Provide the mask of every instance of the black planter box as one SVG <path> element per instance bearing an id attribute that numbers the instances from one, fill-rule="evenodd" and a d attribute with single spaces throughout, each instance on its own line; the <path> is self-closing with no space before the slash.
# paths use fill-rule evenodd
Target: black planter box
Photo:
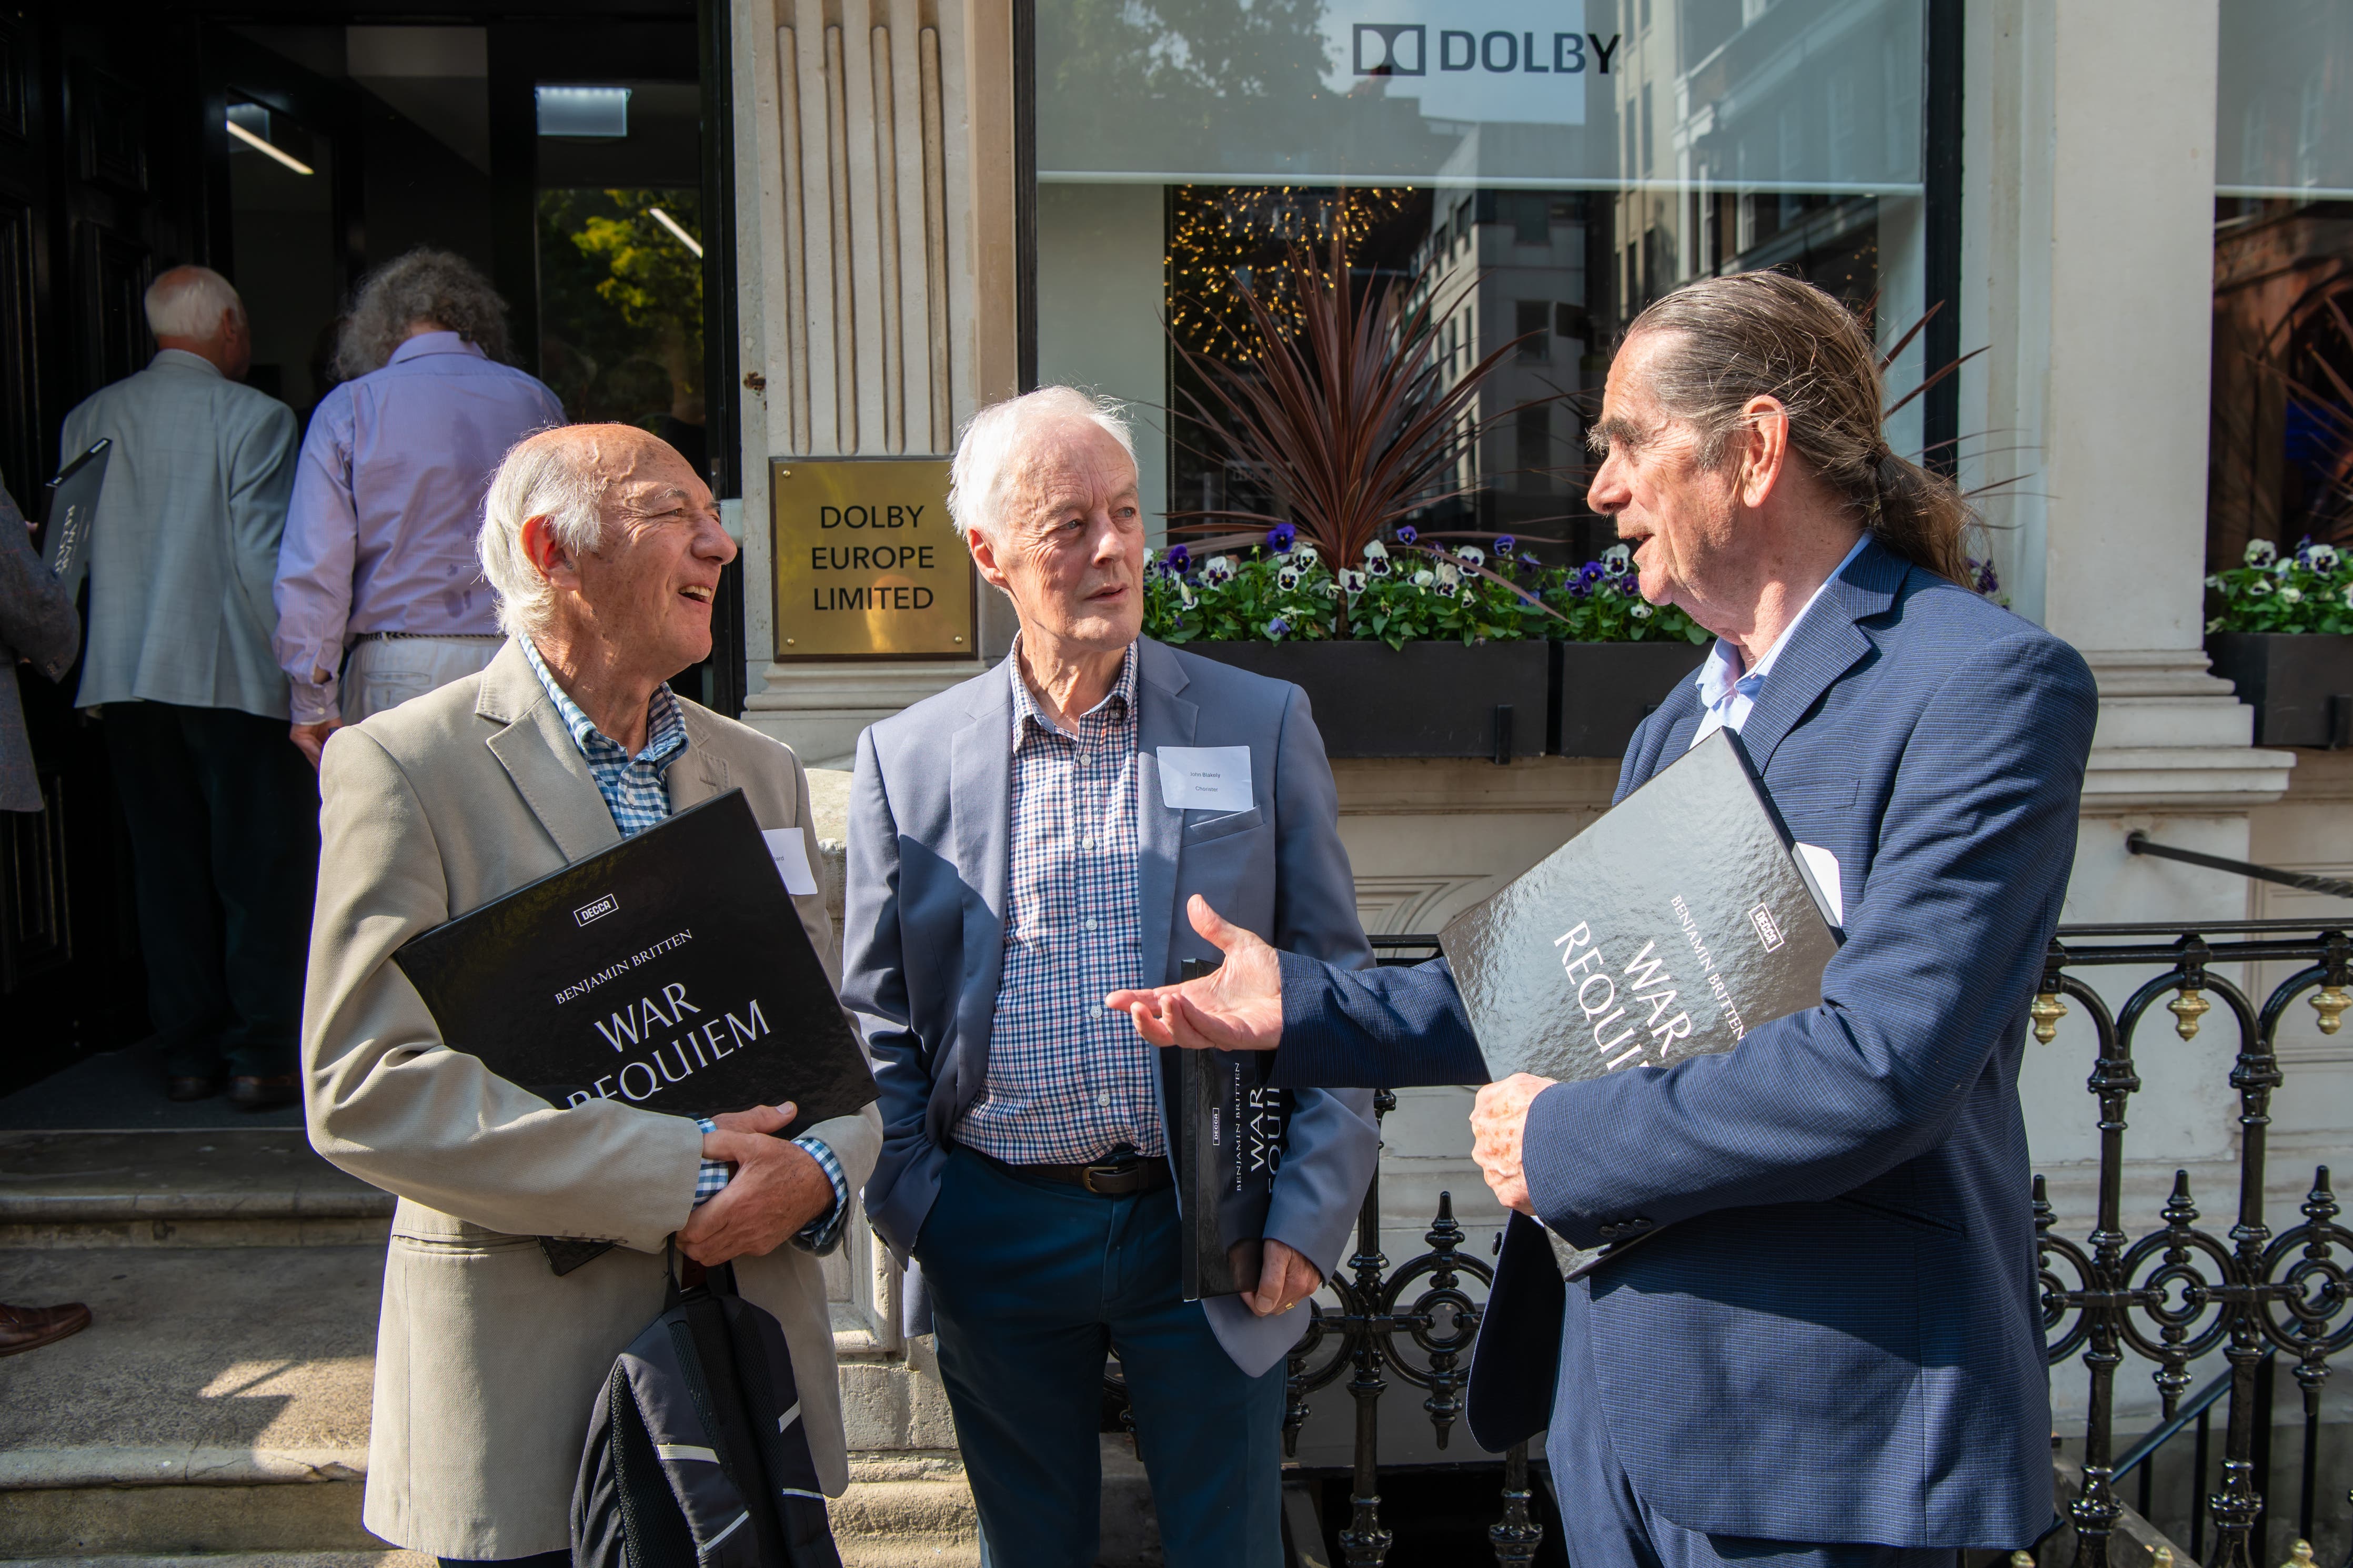
<path id="1" fill-rule="evenodd" d="M 1664 701 L 1679 682 L 1689 679 L 1707 656 L 1711 645 L 1668 641 L 1626 643 L 1551 643 L 1555 658 L 1553 689 L 1555 707 L 1549 749 L 1560 755 L 1574 757 L 1620 757 L 1641 721 Z"/>
<path id="2" fill-rule="evenodd" d="M 1181 645 L 1186 651 L 1298 685 L 1307 693 L 1328 755 L 1337 758 L 1408 757 L 1476 757 L 1503 762 L 1545 751 L 1550 695 L 1547 645 L 1538 642 L 1493 643 L 1467 647 L 1458 642 L 1414 642 L 1397 651 L 1377 641 L 1197 641 Z"/>
<path id="3" fill-rule="evenodd" d="M 2353 635 L 2218 633 L 2208 636 L 2205 646 L 2214 674 L 2234 682 L 2239 698 L 2255 709 L 2253 742 L 2256 745 L 2336 748 L 2353 743 Z"/>

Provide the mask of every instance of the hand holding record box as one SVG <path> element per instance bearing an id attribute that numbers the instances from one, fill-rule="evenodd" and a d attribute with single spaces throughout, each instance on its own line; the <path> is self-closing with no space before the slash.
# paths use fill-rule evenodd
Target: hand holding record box
<path id="1" fill-rule="evenodd" d="M 1561 1081 L 1579 1081 L 1641 1066 L 1668 1067 L 1693 1057 L 1732 1050 L 1750 1029 L 1820 1005 L 1821 976 L 1841 939 L 1825 913 L 1835 895 L 1820 891 L 1731 731 L 1719 730 L 1666 767 L 1557 851 L 1448 925 L 1440 939 L 1492 1081 L 1523 1072 Z M 1565 1274 L 1587 1273 L 1609 1248 L 1580 1253 L 1554 1237 Z"/>
<path id="2" fill-rule="evenodd" d="M 790 1100 L 797 1112 L 786 1135 L 860 1109 L 878 1096 L 870 1068 L 741 789 L 731 791 L 410 940 L 392 955 L 428 1005 L 449 1047 L 480 1058 L 493 1072 L 564 1107 L 603 1098 L 683 1117 L 705 1116 Z"/>

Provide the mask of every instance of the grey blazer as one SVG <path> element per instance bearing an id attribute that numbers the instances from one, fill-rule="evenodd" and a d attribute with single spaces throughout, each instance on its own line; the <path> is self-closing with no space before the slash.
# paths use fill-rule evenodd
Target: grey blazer
<path id="1" fill-rule="evenodd" d="M 37 812 L 43 808 L 23 716 L 15 666 L 21 658 L 52 682 L 62 679 L 73 662 L 79 643 L 79 625 L 73 602 L 33 550 L 22 514 L 5 488 L 0 488 L 0 668 L 7 672 L 0 680 L 0 810 Z"/>
<path id="2" fill-rule="evenodd" d="M 100 390 L 68 414 L 62 448 L 73 456 L 105 436 L 115 440 L 94 518 L 90 570 L 90 637 L 76 706 L 86 708 L 131 699 L 240 710 L 284 721 L 290 713 L 289 686 L 272 651 L 274 574 L 295 468 L 298 430 L 292 411 L 264 393 L 228 380 L 200 355 L 164 349 L 147 368 Z"/>
<path id="3" fill-rule="evenodd" d="M 364 1522 L 376 1535 L 416 1551 L 470 1561 L 528 1556 L 568 1546 L 567 1510 L 595 1395 L 618 1353 L 662 1309 L 664 1240 L 690 1216 L 702 1140 L 693 1121 L 604 1100 L 563 1111 L 443 1045 L 430 1012 L 388 955 L 409 937 L 618 841 L 618 831 L 585 762 L 517 645 L 508 642 L 487 668 L 333 734 L 322 763 L 322 857 L 302 1028 L 306 1104 L 311 1144 L 334 1164 L 399 1196 L 384 1280 Z M 736 1264 L 741 1293 L 779 1318 L 792 1356 L 808 1437 L 824 1489 L 838 1496 L 849 1479 L 831 1331 L 819 1259 L 789 1245 Z M 666 774 L 672 807 L 681 809 L 741 786 L 764 828 L 807 822 L 807 776 L 791 751 L 769 738 L 681 699 L 690 744 Z M 880 1117 L 872 1106 L 809 1129 L 834 1150 L 853 1185 L 871 1171 L 880 1144 Z M 559 1278 L 551 1271 L 535 1236 L 615 1239 L 622 1246 Z M 830 925 L 821 897 L 794 900 L 817 951 L 830 954 Z"/>
<path id="4" fill-rule="evenodd" d="M 849 808 L 843 998 L 862 1030 L 881 1089 L 885 1146 L 864 1196 L 874 1228 L 903 1260 L 911 1252 L 938 1192 L 950 1128 L 981 1093 L 1000 982 L 1008 882 L 1013 673 L 1003 665 L 872 726 L 860 739 Z M 1138 644 L 1139 904 L 1145 983 L 1176 981 L 1182 960 L 1218 958 L 1182 912 L 1192 893 L 1280 948 L 1353 967 L 1370 964 L 1346 853 L 1338 837 L 1336 788 L 1305 696 L 1298 688 L 1145 640 Z M 1377 1148 L 1369 1089 L 1304 1090 L 1293 1120 L 1267 1230 L 1328 1273 L 1339 1260 L 1374 1170 Z M 1254 805 L 1240 814 L 1170 810 L 1163 804 L 1155 756 L 1160 746 L 1248 746 Z M 1259 1318 L 1232 1296 L 1202 1303 L 1219 1340 L 1243 1372 L 1258 1376 L 1283 1356 L 1304 1327 L 1297 1315 Z"/>

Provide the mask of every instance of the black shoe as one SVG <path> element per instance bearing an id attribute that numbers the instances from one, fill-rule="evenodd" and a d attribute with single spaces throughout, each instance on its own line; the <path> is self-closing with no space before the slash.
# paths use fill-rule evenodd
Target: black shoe
<path id="1" fill-rule="evenodd" d="M 171 1076 L 167 1081 L 167 1098 L 174 1102 L 191 1102 L 207 1100 L 220 1093 L 226 1082 L 219 1074 L 199 1076 Z"/>
<path id="2" fill-rule="evenodd" d="M 274 1110 L 299 1102 L 301 1096 L 300 1080 L 295 1074 L 269 1077 L 237 1075 L 231 1079 L 227 1099 L 241 1110 L 259 1111 Z"/>

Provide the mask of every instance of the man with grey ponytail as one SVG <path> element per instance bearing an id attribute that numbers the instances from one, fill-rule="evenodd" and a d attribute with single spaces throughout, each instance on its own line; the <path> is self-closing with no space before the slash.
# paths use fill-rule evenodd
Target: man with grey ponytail
<path id="1" fill-rule="evenodd" d="M 1821 1005 L 1751 1029 L 1736 1051 L 1563 1084 L 1522 1074 L 1482 1089 L 1472 1118 L 1476 1159 L 1511 1219 L 1476 1349 L 1466 1412 L 1475 1437 L 1496 1452 L 1547 1428 L 1551 1479 L 1579 1567 L 1938 1568 L 1957 1549 L 2021 1549 L 2052 1523 L 2050 1421 L 2026 1143 L 2017 1085 L 2029 1008 L 2065 893 L 2097 693 L 2075 650 L 1964 586 L 1966 507 L 1948 483 L 1891 454 L 1881 432 L 1882 388 L 1871 339 L 1835 300 L 1779 274 L 1704 279 L 1649 307 L 1632 324 L 1607 380 L 1590 504 L 1615 521 L 1648 601 L 1679 605 L 1718 637 L 1710 659 L 1636 731 L 1620 773 L 1620 799 L 1712 731 L 1732 731 L 1799 843 L 1815 847 L 1844 942 L 1823 975 Z M 1473 1082 L 1486 1076 L 1446 964 L 1351 973 L 1273 949 L 1198 905 L 1191 918 L 1227 957 L 1211 979 L 1110 996 L 1155 1044 L 1278 1050 L 1272 1082 L 1325 1085 Z M 1545 1233 L 1580 1247 L 1644 1237 L 1588 1278 L 1564 1281 Z"/>

